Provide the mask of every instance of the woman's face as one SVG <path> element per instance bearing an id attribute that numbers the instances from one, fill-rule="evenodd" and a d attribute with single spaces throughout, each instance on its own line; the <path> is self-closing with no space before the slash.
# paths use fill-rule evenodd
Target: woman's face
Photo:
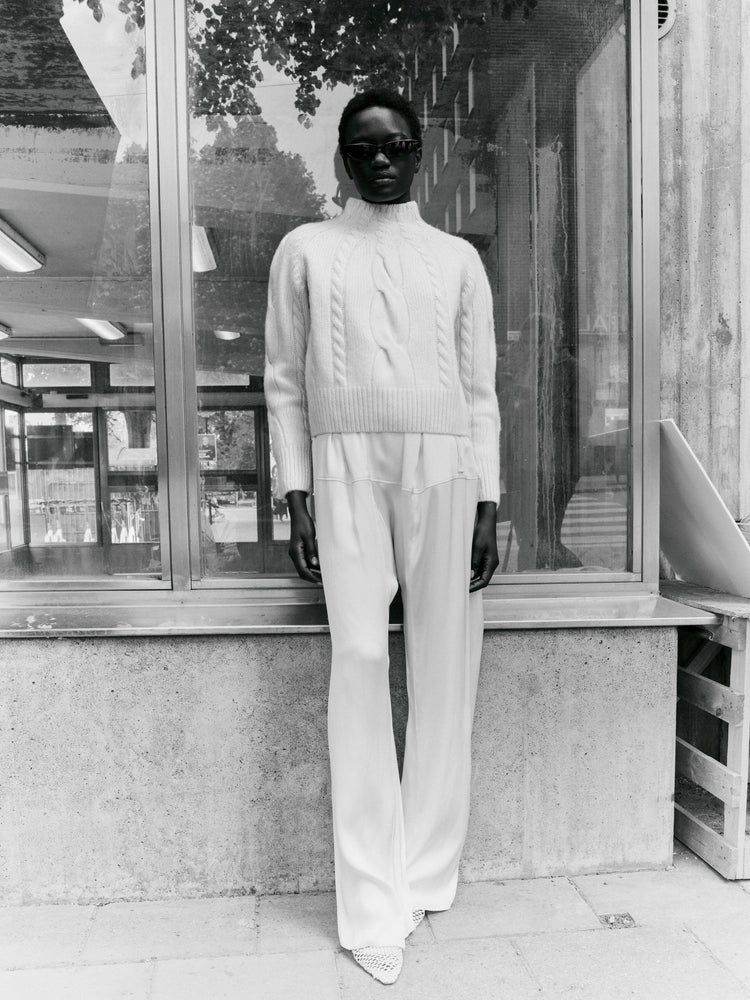
<path id="1" fill-rule="evenodd" d="M 353 181 L 363 200 L 380 204 L 405 203 L 411 199 L 411 185 L 422 155 L 419 151 L 389 158 L 383 150 L 379 150 L 371 160 L 361 161 L 343 155 L 346 172 Z M 393 139 L 413 139 L 408 122 L 397 112 L 387 107 L 369 107 L 357 113 L 348 121 L 345 131 L 345 145 L 360 143 L 381 145 Z"/>

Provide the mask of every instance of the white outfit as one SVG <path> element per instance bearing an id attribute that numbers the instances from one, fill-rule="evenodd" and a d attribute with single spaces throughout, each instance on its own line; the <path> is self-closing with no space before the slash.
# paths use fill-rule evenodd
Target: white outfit
<path id="1" fill-rule="evenodd" d="M 274 454 L 278 466 L 280 493 L 311 489 L 310 438 L 322 433 L 394 431 L 470 436 L 480 476 L 480 500 L 499 500 L 499 421 L 495 385 L 495 348 L 490 287 L 478 253 L 468 242 L 430 226 L 421 219 L 415 202 L 380 206 L 351 198 L 338 218 L 301 226 L 283 238 L 271 265 L 267 319 L 265 388 Z"/>
<path id="2" fill-rule="evenodd" d="M 341 945 L 350 949 L 371 944 L 402 944 L 412 925 L 412 909 L 448 909 L 455 895 L 459 860 L 469 816 L 471 731 L 483 633 L 482 594 L 469 594 L 471 544 L 478 491 L 478 477 L 470 441 L 464 437 L 410 433 L 318 435 L 313 443 L 317 537 L 333 647 L 328 726 L 331 761 L 338 925 Z M 409 711 L 401 788 L 393 738 L 388 669 L 388 609 L 400 581 L 403 599 Z"/>
<path id="3" fill-rule="evenodd" d="M 416 204 L 374 205 L 350 199 L 339 218 L 301 226 L 282 240 L 270 271 L 265 389 L 281 496 L 294 489 L 310 492 L 314 471 L 316 533 L 333 646 L 329 719 L 339 935 L 344 948 L 402 944 L 412 925 L 412 909 L 446 909 L 453 900 L 469 810 L 470 740 L 483 627 L 481 594 L 469 595 L 472 535 L 477 501 L 499 499 L 499 419 L 495 388 L 495 353 L 491 291 L 475 248 L 422 222 Z M 403 592 L 409 709 L 403 778 L 400 787 L 393 739 L 388 682 L 388 609 L 399 582 Z"/>

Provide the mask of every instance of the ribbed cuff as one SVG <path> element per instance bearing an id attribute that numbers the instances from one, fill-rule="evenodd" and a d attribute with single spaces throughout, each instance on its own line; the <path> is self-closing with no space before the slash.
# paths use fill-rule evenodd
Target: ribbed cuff
<path id="1" fill-rule="evenodd" d="M 499 463 L 497 460 L 483 459 L 475 454 L 479 474 L 480 482 L 479 502 L 490 501 L 499 504 L 500 493 L 499 470 Z"/>
<path id="2" fill-rule="evenodd" d="M 312 469 L 311 450 L 309 444 L 282 449 L 281 454 L 275 454 L 278 471 L 278 488 L 280 497 L 285 497 L 287 493 L 293 490 L 301 490 L 308 493 L 312 493 Z"/>

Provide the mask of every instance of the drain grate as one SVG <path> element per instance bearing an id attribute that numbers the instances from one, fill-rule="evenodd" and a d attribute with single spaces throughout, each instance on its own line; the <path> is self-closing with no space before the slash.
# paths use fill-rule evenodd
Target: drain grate
<path id="1" fill-rule="evenodd" d="M 634 919 L 628 912 L 622 913 L 600 915 L 599 918 L 602 924 L 609 929 L 620 929 L 631 928 L 636 926 Z"/>
<path id="2" fill-rule="evenodd" d="M 664 37 L 674 24 L 676 13 L 676 0 L 658 0 L 657 9 L 658 7 L 658 38 Z"/>

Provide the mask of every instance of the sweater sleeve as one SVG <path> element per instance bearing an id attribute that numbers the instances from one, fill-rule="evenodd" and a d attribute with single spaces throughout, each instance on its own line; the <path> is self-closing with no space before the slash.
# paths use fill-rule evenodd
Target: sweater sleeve
<path id="1" fill-rule="evenodd" d="M 470 415 L 470 432 L 480 477 L 480 491 L 479 500 L 499 502 L 500 484 L 499 455 L 499 441 L 500 421 L 495 381 L 496 375 L 496 346 L 494 330 L 492 294 L 484 267 L 478 254 L 472 246 L 462 283 L 461 300 L 461 317 L 460 360 L 462 385 L 467 399 Z"/>
<path id="2" fill-rule="evenodd" d="M 265 332 L 265 363 L 264 386 L 273 454 L 277 464 L 279 492 L 282 497 L 292 490 L 312 491 L 311 441 L 305 383 L 305 362 L 310 321 L 309 304 L 299 243 L 293 231 L 282 240 L 276 252 L 270 270 Z"/>

